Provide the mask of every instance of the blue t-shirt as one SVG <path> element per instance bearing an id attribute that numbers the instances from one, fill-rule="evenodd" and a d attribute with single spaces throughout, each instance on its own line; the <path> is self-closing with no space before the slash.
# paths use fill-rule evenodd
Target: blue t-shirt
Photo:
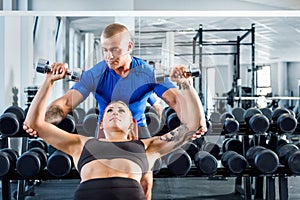
<path id="1" fill-rule="evenodd" d="M 112 101 L 120 100 L 125 102 L 129 107 L 135 119 L 137 120 L 138 126 L 147 126 L 144 113 L 149 96 L 154 92 L 161 98 L 163 93 L 170 88 L 175 88 L 175 86 L 167 77 L 164 82 L 158 83 L 156 81 L 154 69 L 143 60 L 135 57 L 132 57 L 131 69 L 127 77 L 123 78 L 110 69 L 104 60 L 100 62 L 90 69 L 83 73 L 80 82 L 78 82 L 71 88 L 79 91 L 85 99 L 92 93 L 97 101 L 99 108 L 99 122 L 102 118 L 103 112 L 107 105 Z"/>

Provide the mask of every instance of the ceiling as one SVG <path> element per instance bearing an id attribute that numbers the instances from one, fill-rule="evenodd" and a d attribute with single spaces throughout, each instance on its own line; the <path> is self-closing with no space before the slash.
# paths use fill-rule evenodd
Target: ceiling
<path id="1" fill-rule="evenodd" d="M 192 45 L 193 37 L 195 37 L 200 24 L 203 26 L 203 42 L 210 44 L 214 43 L 219 45 L 213 45 L 203 46 L 202 53 L 206 54 L 215 53 L 230 53 L 235 52 L 237 45 L 222 45 L 220 44 L 229 41 L 237 41 L 237 36 L 241 37 L 249 31 L 254 23 L 255 29 L 254 35 L 255 43 L 255 63 L 266 63 L 283 61 L 290 62 L 300 61 L 300 17 L 279 16 L 257 17 L 253 16 L 241 17 L 242 16 L 234 17 L 227 16 L 223 17 L 192 17 L 188 16 L 170 17 L 134 17 L 134 37 L 135 49 L 134 54 L 140 56 L 148 58 L 159 58 L 165 49 L 167 31 L 174 33 L 174 39 L 175 45 L 174 52 L 174 56 L 183 58 L 191 63 L 193 50 Z M 94 33 L 97 38 L 105 26 L 110 23 L 114 22 L 114 17 L 80 17 L 78 18 L 71 18 L 71 26 L 83 33 L 89 32 Z M 240 46 L 241 55 L 240 57 L 241 63 L 251 63 L 251 31 L 241 42 L 246 44 Z M 227 56 L 225 55 L 203 55 L 203 59 L 207 58 L 216 60 L 221 57 Z M 246 31 L 237 31 L 233 29 L 242 29 Z M 223 29 L 230 29 L 226 31 L 217 31 Z M 205 30 L 213 30 L 208 32 Z"/>

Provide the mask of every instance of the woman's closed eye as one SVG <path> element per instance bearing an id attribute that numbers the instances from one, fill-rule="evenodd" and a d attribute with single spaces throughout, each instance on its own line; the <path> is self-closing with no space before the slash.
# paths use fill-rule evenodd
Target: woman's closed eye
<path id="1" fill-rule="evenodd" d="M 111 109 L 107 109 L 107 113 L 112 112 L 114 110 L 110 108 Z"/>

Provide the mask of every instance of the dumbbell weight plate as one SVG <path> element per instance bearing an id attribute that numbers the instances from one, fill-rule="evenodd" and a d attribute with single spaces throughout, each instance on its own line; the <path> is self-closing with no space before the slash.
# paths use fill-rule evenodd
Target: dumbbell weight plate
<path id="1" fill-rule="evenodd" d="M 20 107 L 16 106 L 11 106 L 7 108 L 1 116 L 0 119 L 0 133 L 8 137 L 16 135 L 20 130 L 21 128 L 21 126 L 25 118 L 25 112 Z"/>
<path id="2" fill-rule="evenodd" d="M 16 164 L 16 168 L 18 173 L 25 178 L 34 178 L 40 171 L 42 169 L 46 166 L 47 155 L 46 155 L 45 151 L 40 148 L 35 147 L 23 153 L 17 160 Z"/>
<path id="3" fill-rule="evenodd" d="M 220 119 L 220 121 L 223 125 L 225 121 L 227 118 L 233 118 L 234 120 L 234 115 L 228 112 L 224 112 L 226 113 L 221 114 Z"/>
<path id="4" fill-rule="evenodd" d="M 293 133 L 297 126 L 297 121 L 295 117 L 290 114 L 286 113 L 282 114 L 281 114 L 277 119 L 276 123 L 280 131 L 280 132 L 285 133 Z"/>
<path id="5" fill-rule="evenodd" d="M 159 132 L 160 128 L 160 121 L 158 117 L 155 113 L 151 112 L 146 112 L 145 114 L 147 125 L 148 128 L 151 136 L 154 136 Z"/>
<path id="6" fill-rule="evenodd" d="M 220 120 L 221 114 L 217 112 L 212 112 L 210 116 L 210 121 L 213 123 L 220 123 Z"/>
<path id="7" fill-rule="evenodd" d="M 249 125 L 251 130 L 255 133 L 265 133 L 269 128 L 269 120 L 265 115 L 261 114 L 254 114 L 249 120 Z"/>
<path id="8" fill-rule="evenodd" d="M 72 167 L 72 161 L 70 157 L 66 154 L 58 150 L 56 150 L 49 158 L 47 161 L 47 169 L 50 174 L 57 177 L 62 177 L 68 174 L 69 174 L 70 171 Z"/>
<path id="9" fill-rule="evenodd" d="M 236 120 L 240 123 L 243 123 L 244 121 L 244 117 L 245 109 L 243 108 L 242 108 L 237 107 L 233 108 L 231 112 Z"/>
<path id="10" fill-rule="evenodd" d="M 163 165 L 163 162 L 161 158 L 158 158 L 155 162 L 152 169 L 154 175 L 158 174 Z"/>
<path id="11" fill-rule="evenodd" d="M 15 169 L 16 165 L 16 161 L 18 157 L 18 152 L 16 150 L 9 148 L 5 148 L 0 150 L 0 176 L 3 176 L 7 174 L 10 170 Z"/>
<path id="12" fill-rule="evenodd" d="M 221 162 L 223 166 L 229 169 L 231 173 L 236 174 L 241 174 L 247 166 L 247 162 L 246 158 L 245 158 L 241 155 L 233 151 L 228 151 L 224 153 L 223 154 L 221 158 Z"/>
<path id="13" fill-rule="evenodd" d="M 95 135 L 95 133 L 97 128 L 98 122 L 97 124 L 98 120 L 98 115 L 96 113 L 93 113 L 89 114 L 84 117 L 82 125 L 83 125 L 83 130 L 85 131 L 85 135 L 89 137 L 94 137 Z"/>
<path id="14" fill-rule="evenodd" d="M 18 118 L 19 119 L 22 121 L 24 121 L 25 117 L 25 113 L 23 109 L 17 106 L 11 106 L 7 108 L 4 112 L 5 113 L 11 113 L 15 114 Z"/>
<path id="15" fill-rule="evenodd" d="M 236 119 L 232 118 L 227 118 L 226 120 L 225 118 L 223 129 L 226 133 L 236 133 L 239 129 L 239 123 Z"/>
<path id="16" fill-rule="evenodd" d="M 272 113 L 272 121 L 275 122 L 276 122 L 280 115 L 285 114 L 285 113 L 288 114 L 290 113 L 288 109 L 284 108 L 276 108 Z"/>
<path id="17" fill-rule="evenodd" d="M 186 176 L 186 175 L 189 171 L 192 165 L 192 161 L 188 154 L 182 149 L 178 149 L 167 155 L 167 157 L 166 162 L 168 170 L 174 175 L 179 176 Z"/>
<path id="18" fill-rule="evenodd" d="M 195 156 L 194 160 L 195 164 L 200 172 L 205 175 L 212 175 L 216 173 L 217 169 L 217 159 L 212 155 L 208 152 L 204 151 L 199 151 Z"/>
<path id="19" fill-rule="evenodd" d="M 249 121 L 252 116 L 256 114 L 262 114 L 262 112 L 257 108 L 248 108 L 245 112 L 243 117 L 246 124 L 249 124 Z"/>
<path id="20" fill-rule="evenodd" d="M 66 131 L 66 132 L 73 133 L 75 132 L 76 128 L 75 120 L 74 117 L 68 114 L 67 115 L 57 126 L 58 127 Z"/>
<path id="21" fill-rule="evenodd" d="M 173 130 L 179 126 L 180 126 L 181 123 L 176 113 L 172 113 L 167 119 L 167 123 L 168 129 L 169 131 Z"/>
<path id="22" fill-rule="evenodd" d="M 254 162 L 257 169 L 261 172 L 265 174 L 270 174 L 274 173 L 277 169 L 279 164 L 279 160 L 277 155 L 276 154 L 276 153 L 271 150 L 267 149 L 263 149 L 263 150 L 258 151 L 254 154 L 256 154 L 254 157 Z"/>

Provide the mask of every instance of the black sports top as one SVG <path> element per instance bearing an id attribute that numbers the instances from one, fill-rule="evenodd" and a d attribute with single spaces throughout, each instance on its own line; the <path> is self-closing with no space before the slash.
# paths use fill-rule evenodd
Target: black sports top
<path id="1" fill-rule="evenodd" d="M 94 160 L 101 159 L 106 159 L 123 158 L 128 159 L 138 164 L 141 168 L 143 173 L 147 172 L 149 167 L 148 165 L 148 161 L 146 156 L 145 149 L 143 142 L 136 140 L 129 141 L 123 142 L 112 142 L 100 141 L 96 138 L 92 138 L 87 141 L 84 146 L 80 157 L 77 165 L 79 174 L 85 164 Z"/>

